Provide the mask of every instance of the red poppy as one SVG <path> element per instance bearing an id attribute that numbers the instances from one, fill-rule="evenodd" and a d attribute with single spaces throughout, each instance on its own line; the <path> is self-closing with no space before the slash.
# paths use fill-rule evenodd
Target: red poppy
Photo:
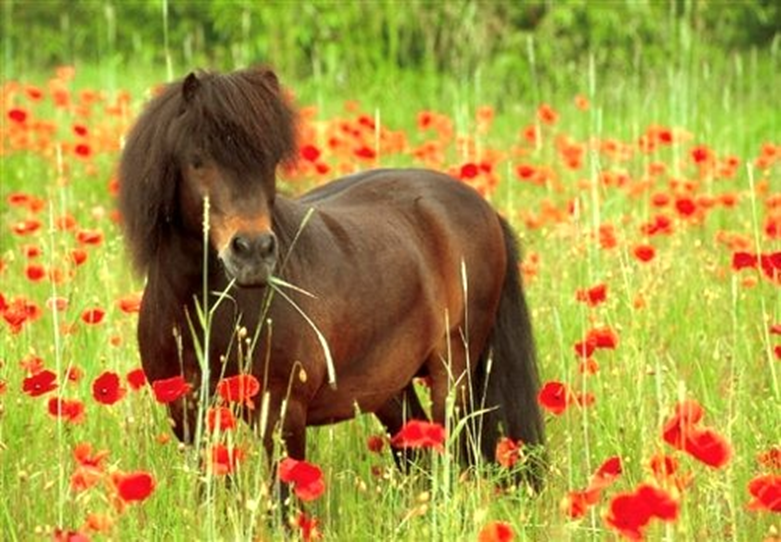
<path id="1" fill-rule="evenodd" d="M 300 531 L 302 542 L 310 542 L 315 540 L 319 540 L 322 538 L 322 534 L 317 527 L 319 522 L 317 518 L 307 516 L 304 512 L 300 512 L 296 519 L 296 525 Z"/>
<path id="2" fill-rule="evenodd" d="M 777 323 L 779 324 L 774 324 L 769 327 L 769 333 L 772 334 L 777 335 L 781 335 L 781 323 Z"/>
<path id="3" fill-rule="evenodd" d="M 567 515 L 572 519 L 578 519 L 584 517 L 590 508 L 599 502 L 600 491 L 586 490 L 582 491 L 578 490 L 576 491 L 569 491 L 562 501 L 562 507 Z"/>
<path id="4" fill-rule="evenodd" d="M 110 371 L 105 371 L 94 380 L 92 386 L 92 394 L 95 400 L 100 403 L 106 405 L 112 405 L 119 401 L 124 397 L 126 390 L 121 384 L 119 375 Z"/>
<path id="5" fill-rule="evenodd" d="M 606 284 L 600 283 L 590 288 L 577 290 L 576 295 L 577 301 L 584 302 L 590 307 L 594 307 L 606 301 L 608 288 Z"/>
<path id="6" fill-rule="evenodd" d="M 375 150 L 367 146 L 363 146 L 355 149 L 354 153 L 357 158 L 368 160 L 372 160 L 376 158 L 377 154 Z"/>
<path id="7" fill-rule="evenodd" d="M 595 485 L 603 485 L 612 483 L 623 471 L 620 456 L 612 456 L 603 462 L 602 464 L 595 473 L 593 479 Z"/>
<path id="8" fill-rule="evenodd" d="M 521 457 L 523 442 L 519 440 L 515 441 L 505 436 L 500 439 L 497 443 L 495 453 L 495 458 L 498 464 L 506 468 L 513 468 Z"/>
<path id="9" fill-rule="evenodd" d="M 685 217 L 689 217 L 695 214 L 697 210 L 697 206 L 693 199 L 689 197 L 681 197 L 676 200 L 675 205 L 676 210 L 681 216 Z"/>
<path id="10" fill-rule="evenodd" d="M 655 257 L 655 250 L 653 246 L 646 244 L 637 244 L 633 249 L 633 254 L 637 260 L 644 263 L 649 262 Z"/>
<path id="11" fill-rule="evenodd" d="M 240 374 L 234 376 L 222 379 L 217 386 L 217 394 L 224 400 L 228 402 L 234 402 L 246 405 L 250 410 L 254 409 L 254 403 L 252 398 L 258 394 L 260 390 L 260 383 L 252 374 Z"/>
<path id="12" fill-rule="evenodd" d="M 33 282 L 37 282 L 43 279 L 46 275 L 46 270 L 44 266 L 36 263 L 26 265 L 25 274 L 28 279 Z"/>
<path id="13" fill-rule="evenodd" d="M 726 465 L 729 461 L 732 455 L 732 449 L 728 442 L 720 435 L 712 429 L 708 428 L 702 429 L 696 428 L 687 433 L 684 444 L 684 450 L 691 455 L 703 463 L 714 468 L 720 468 Z"/>
<path id="14" fill-rule="evenodd" d="M 109 455 L 109 451 L 105 450 L 98 451 L 94 455 L 92 452 L 92 444 L 85 442 L 83 442 L 76 445 L 73 450 L 73 456 L 79 466 L 87 466 L 102 469 L 102 461 Z"/>
<path id="15" fill-rule="evenodd" d="M 311 162 L 316 162 L 321 154 L 320 150 L 314 145 L 309 144 L 301 147 L 300 152 L 301 157 L 305 160 Z"/>
<path id="16" fill-rule="evenodd" d="M 71 400 L 54 397 L 49 400 L 48 405 L 48 410 L 49 414 L 57 418 L 61 418 L 70 423 L 76 424 L 81 423 L 84 419 L 84 404 L 78 400 Z"/>
<path id="17" fill-rule="evenodd" d="M 152 383 L 153 392 L 157 401 L 164 404 L 170 403 L 189 393 L 192 387 L 189 383 L 186 382 L 183 376 L 180 375 L 166 379 L 157 380 Z"/>
<path id="18" fill-rule="evenodd" d="M 220 476 L 233 473 L 240 462 L 244 459 L 245 455 L 242 449 L 234 447 L 227 447 L 221 444 L 214 444 L 209 452 L 210 464 L 214 474 Z"/>
<path id="19" fill-rule="evenodd" d="M 128 314 L 138 313 L 140 309 L 141 301 L 141 296 L 138 294 L 130 294 L 119 299 L 118 298 L 117 305 L 121 312 Z"/>
<path id="20" fill-rule="evenodd" d="M 462 165 L 460 169 L 459 177 L 462 179 L 472 179 L 478 176 L 479 173 L 479 169 L 477 165 L 473 163 L 467 163 Z"/>
<path id="21" fill-rule="evenodd" d="M 612 500 L 605 518 L 606 523 L 625 537 L 631 540 L 642 540 L 644 536 L 643 530 L 654 517 L 664 521 L 675 521 L 678 516 L 679 504 L 666 491 L 647 484 L 643 484 L 631 493 L 622 493 L 615 496 Z"/>
<path id="22" fill-rule="evenodd" d="M 41 370 L 41 371 L 24 379 L 23 384 L 23 392 L 32 397 L 36 397 L 45 394 L 54 390 L 58 387 L 57 381 L 57 375 L 53 372 L 49 370 Z"/>
<path id="23" fill-rule="evenodd" d="M 781 512 L 781 475 L 775 474 L 765 474 L 754 477 L 748 484 L 748 490 L 752 497 L 751 501 L 747 505 L 748 510 L 764 510 L 778 513 Z"/>
<path id="24" fill-rule="evenodd" d="M 391 439 L 391 445 L 396 448 L 431 448 L 439 452 L 444 452 L 444 444 L 446 436 L 444 427 L 440 424 L 419 420 L 409 420 Z"/>
<path id="25" fill-rule="evenodd" d="M 10 120 L 19 124 L 23 124 L 26 120 L 28 116 L 27 112 L 20 108 L 13 108 L 8 111 L 7 115 Z"/>
<path id="26" fill-rule="evenodd" d="M 685 434 L 702 419 L 704 412 L 702 408 L 696 400 L 686 400 L 677 404 L 673 416 L 666 421 L 663 430 L 663 438 L 665 442 L 678 449 L 683 449 L 685 438 Z"/>
<path id="27" fill-rule="evenodd" d="M 91 538 L 87 535 L 79 531 L 70 530 L 66 530 L 59 528 L 55 528 L 52 534 L 52 538 L 53 542 L 90 542 Z"/>
<path id="28" fill-rule="evenodd" d="M 137 391 L 144 387 L 147 381 L 143 369 L 137 368 L 127 373 L 126 378 L 131 389 Z"/>
<path id="29" fill-rule="evenodd" d="M 759 464 L 768 468 L 776 470 L 781 470 L 781 446 L 774 446 L 765 451 L 758 454 L 757 457 Z"/>
<path id="30" fill-rule="evenodd" d="M 236 419 L 230 409 L 222 406 L 217 407 L 212 407 L 207 410 L 206 419 L 208 430 L 212 432 L 218 429 L 221 432 L 236 429 Z"/>
<path id="31" fill-rule="evenodd" d="M 603 327 L 599 328 L 596 328 L 589 330 L 586 341 L 593 344 L 596 349 L 615 349 L 618 344 L 618 337 L 614 330 L 608 327 Z"/>
<path id="32" fill-rule="evenodd" d="M 72 250 L 70 255 L 71 261 L 77 267 L 81 265 L 86 261 L 88 257 L 88 253 L 83 249 L 79 248 L 76 248 Z"/>
<path id="33" fill-rule="evenodd" d="M 325 492 L 325 485 L 320 468 L 310 463 L 293 459 L 288 457 L 284 459 L 279 463 L 278 470 L 280 481 L 293 484 L 293 490 L 297 497 L 303 501 L 311 501 L 320 497 Z"/>
<path id="34" fill-rule="evenodd" d="M 734 252 L 732 260 L 732 266 L 733 270 L 738 271 L 745 268 L 754 268 L 758 267 L 759 259 L 756 254 L 752 254 L 747 252 Z"/>
<path id="35" fill-rule="evenodd" d="M 367 448 L 370 452 L 375 453 L 381 453 L 384 447 L 385 443 L 385 437 L 381 435 L 372 435 L 367 438 Z"/>
<path id="36" fill-rule="evenodd" d="M 103 240 L 103 233 L 99 230 L 95 230 L 83 229 L 76 232 L 76 239 L 78 243 L 85 245 L 93 245 L 91 246 L 99 245 Z"/>
<path id="37" fill-rule="evenodd" d="M 594 341 L 588 339 L 576 342 L 574 346 L 574 350 L 578 357 L 585 359 L 591 357 L 596 349 L 596 345 Z"/>
<path id="38" fill-rule="evenodd" d="M 558 416 L 562 414 L 571 403 L 573 399 L 572 395 L 565 383 L 554 381 L 550 381 L 545 383 L 539 392 L 538 397 L 538 401 L 541 406 L 553 414 Z"/>
<path id="39" fill-rule="evenodd" d="M 88 144 L 84 143 L 80 143 L 74 146 L 74 151 L 76 155 L 82 158 L 87 158 L 91 156 L 92 152 L 92 148 Z"/>
<path id="40" fill-rule="evenodd" d="M 13 232 L 18 235 L 28 235 L 33 233 L 37 231 L 41 228 L 41 222 L 36 219 L 29 219 L 16 223 L 12 228 Z"/>
<path id="41" fill-rule="evenodd" d="M 104 320 L 105 312 L 102 308 L 94 307 L 96 308 L 92 308 L 84 310 L 81 315 L 81 320 L 85 323 L 89 325 L 95 325 L 100 323 Z"/>
<path id="42" fill-rule="evenodd" d="M 148 498 L 155 489 L 156 483 L 153 477 L 150 473 L 143 471 L 128 473 L 115 473 L 112 478 L 119 496 L 124 502 L 139 502 Z"/>
<path id="43" fill-rule="evenodd" d="M 514 540 L 515 534 L 510 524 L 502 521 L 492 521 L 485 525 L 480 531 L 478 535 L 478 542 L 511 542 Z"/>
<path id="44" fill-rule="evenodd" d="M 552 125 L 556 123 L 559 116 L 557 112 L 548 104 L 543 103 L 539 107 L 537 111 L 537 116 L 540 121 L 545 124 Z"/>

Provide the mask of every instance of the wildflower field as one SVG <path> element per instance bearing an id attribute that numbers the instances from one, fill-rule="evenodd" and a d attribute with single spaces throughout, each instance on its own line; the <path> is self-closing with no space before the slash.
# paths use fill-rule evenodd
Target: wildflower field
<path id="1" fill-rule="evenodd" d="M 392 97 L 374 106 L 305 90 L 295 99 L 300 112 L 299 161 L 278 173 L 284 190 L 294 195 L 347 173 L 382 166 L 415 166 L 442 170 L 476 188 L 515 226 L 523 247 L 522 273 L 532 314 L 543 385 L 538 398 L 546 414 L 548 469 L 541 493 L 506 483 L 526 459 L 523 443 L 503 440 L 497 450 L 497 463 L 464 473 L 454 464 L 451 436 L 443 427 L 411 426 L 404 434 L 386 435 L 371 416 L 309 431 L 308 463 L 282 462 L 278 476 L 293 483 L 294 492 L 286 518 L 270 489 L 264 452 L 251 429 L 236 421 L 238 412 L 263 400 L 262 383 L 226 379 L 203 414 L 209 436 L 193 448 L 180 445 L 172 435 L 163 404 L 188 386 L 187 382 L 147 383 L 140 366 L 134 335 L 143 279 L 131 274 L 115 207 L 116 167 L 124 135 L 159 81 L 136 83 L 134 88 L 101 88 L 102 78 L 66 66 L 47 76 L 3 82 L 0 148 L 0 540 L 447 540 L 780 540 L 781 493 L 781 120 L 772 95 L 759 95 L 740 83 L 675 77 L 652 88 L 600 89 L 593 79 L 581 88 L 497 110 L 468 91 L 451 103 L 421 105 Z M 392 444 L 429 448 L 416 469 L 398 472 L 389 452 Z"/>

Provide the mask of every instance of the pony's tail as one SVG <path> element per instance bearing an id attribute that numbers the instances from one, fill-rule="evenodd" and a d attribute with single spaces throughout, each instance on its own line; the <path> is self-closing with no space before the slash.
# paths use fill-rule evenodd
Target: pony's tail
<path id="1" fill-rule="evenodd" d="M 543 446 L 545 441 L 543 420 L 537 400 L 539 380 L 531 322 L 523 291 L 518 267 L 519 251 L 513 230 L 505 220 L 499 217 L 503 231 L 507 262 L 504 283 L 493 329 L 487 345 L 480 357 L 472 381 L 479 408 L 487 410 L 479 422 L 480 450 L 484 459 L 490 462 L 495 461 L 496 445 L 501 436 L 524 442 L 525 475 L 534 488 L 540 489 L 545 465 Z"/>

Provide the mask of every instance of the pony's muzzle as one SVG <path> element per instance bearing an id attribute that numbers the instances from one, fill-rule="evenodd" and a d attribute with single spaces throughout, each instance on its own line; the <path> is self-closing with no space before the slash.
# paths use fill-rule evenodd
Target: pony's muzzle
<path id="1" fill-rule="evenodd" d="M 251 287 L 264 286 L 273 272 L 276 265 L 278 253 L 278 242 L 275 234 L 269 230 L 264 232 L 238 232 L 231 239 L 226 247 L 219 254 L 229 279 L 234 279 L 239 286 Z"/>

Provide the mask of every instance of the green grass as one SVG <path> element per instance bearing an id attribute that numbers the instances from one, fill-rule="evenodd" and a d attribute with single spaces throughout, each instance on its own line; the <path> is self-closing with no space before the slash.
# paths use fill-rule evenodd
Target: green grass
<path id="1" fill-rule="evenodd" d="M 779 362 L 772 352 L 781 339 L 768 333 L 769 325 L 781 322 L 779 285 L 749 270 L 736 273 L 729 268 L 733 252 L 715 240 L 720 230 L 747 236 L 756 252 L 779 251 L 780 244 L 763 233 L 767 199 L 781 190 L 781 166 L 762 172 L 750 166 L 764 142 L 779 144 L 780 122 L 772 94 L 759 92 L 744 80 L 759 73 L 732 65 L 734 78 L 717 82 L 706 66 L 668 72 L 651 81 L 629 76 L 613 85 L 584 72 L 582 87 L 551 92 L 541 87 L 536 98 L 503 99 L 491 131 L 478 134 L 474 120 L 475 108 L 500 92 L 481 80 L 451 84 L 403 77 L 390 97 L 379 84 L 346 96 L 316 82 L 294 85 L 300 105 L 319 104 L 321 121 L 351 117 L 342 108 L 343 99 L 362 99 L 362 110 L 393 129 L 402 129 L 414 145 L 429 137 L 415 129 L 416 114 L 425 108 L 443 112 L 453 120 L 457 135 L 473 137 L 478 148 L 506 153 L 494 164 L 499 183 L 489 198 L 517 227 L 528 262 L 538 258 L 537 271 L 527 282 L 543 381 L 561 380 L 577 391 L 594 393 L 595 403 L 587 408 L 571 407 L 561 416 L 546 415 L 550 469 L 543 494 L 532 498 L 523 490 L 496 492 L 501 473 L 485 469 L 480 476 L 462 476 L 445 455 L 432 458 L 432 467 L 404 475 L 396 470 L 389 455 L 371 454 L 365 439 L 382 429 L 369 415 L 335 426 L 309 430 L 309 459 L 323 468 L 328 491 L 306 511 L 318 518 L 326 540 L 473 540 L 490 519 L 510 522 L 519 540 L 601 540 L 615 537 L 601 519 L 612 497 L 651 479 L 648 460 L 659 451 L 674 455 L 693 480 L 680 496 L 680 518 L 671 524 L 653 523 L 646 532 L 650 540 L 758 540 L 779 528 L 778 515 L 746 510 L 748 480 L 770 469 L 759 464 L 756 455 L 781 444 Z M 55 121 L 58 132 L 44 152 L 3 152 L 0 215 L 0 254 L 3 264 L 1 292 L 7 302 L 22 296 L 38 302 L 45 314 L 16 334 L 0 321 L 0 408 L 0 530 L 3 540 L 46 539 L 55 527 L 81 529 L 88 513 L 108 514 L 115 522 L 108 534 L 94 535 L 97 540 L 282 540 L 285 536 L 267 489 L 268 474 L 263 453 L 248 427 L 240 428 L 234 439 L 248 447 L 248 456 L 229 483 L 206 477 L 195 451 L 158 438 L 170 434 L 163 408 L 155 403 L 148 387 L 109 407 L 94 402 L 89 389 L 93 379 L 107 369 L 123 375 L 140 364 L 135 343 L 135 317 L 118 311 L 115 300 L 143 286 L 130 272 L 119 230 L 109 217 L 114 204 L 106 189 L 119 157 L 116 152 L 99 153 L 87 160 L 57 156 L 56 145 L 74 141 L 70 126 L 81 121 L 94 130 L 117 122 L 97 109 L 85 120 L 45 102 L 27 109 L 37 118 Z M 650 195 L 668 191 L 669 178 L 695 179 L 689 151 L 696 144 L 707 144 L 721 157 L 734 154 L 742 161 L 733 178 L 707 178 L 698 184 L 695 195 L 738 194 L 736 207 L 709 209 L 700 223 L 674 218 L 672 235 L 652 237 L 657 257 L 645 265 L 633 258 L 632 246 L 644 240 L 639 227 L 656 213 Z M 158 483 L 150 499 L 117 512 L 105 481 L 78 495 L 69 490 L 73 447 L 81 441 L 109 451 L 106 470 L 148 470 Z M 735 453 L 727 466 L 715 471 L 661 441 L 662 426 L 677 401 L 696 398 L 706 410 L 704 422 L 729 440 Z M 573 172 L 563 167 L 554 147 L 554 135 L 565 134 L 582 143 L 595 138 L 634 143 L 651 123 L 685 129 L 692 137 L 648 156 L 638 152 L 621 164 L 594 150 L 586 151 L 582 168 Z M 21 392 L 25 373 L 18 362 L 35 353 L 58 375 L 74 365 L 85 373 L 78 383 L 62 383 L 63 395 L 86 403 L 86 421 L 77 425 L 58 422 L 46 413 L 47 396 L 33 399 Z M 34 244 L 43 250 L 37 262 L 69 272 L 69 252 L 78 245 L 73 234 L 51 227 L 63 212 L 72 213 L 81 228 L 101 229 L 105 241 L 87 249 L 89 259 L 62 283 L 25 279 L 25 245 Z M 597 466 L 614 454 L 621 457 L 625 471 L 581 521 L 570 521 L 559 506 L 569 490 L 584 489 Z M 596 325 L 610 326 L 620 336 L 616 351 L 597 350 L 598 375 L 580 375 L 573 345 Z M 543 127 L 544 141 L 521 156 L 510 156 L 521 129 L 534 122 L 538 101 L 550 103 L 562 115 L 555 127 Z M 604 171 L 624 171 L 637 183 L 654 161 L 665 163 L 669 171 L 638 196 L 594 183 Z M 44 199 L 40 231 L 24 237 L 11 234 L 11 226 L 33 215 L 8 203 L 8 196 L 20 190 Z M 519 182 L 513 170 L 520 162 L 551 166 L 558 174 L 562 190 Z M 105 89 L 111 94 L 126 87 L 119 73 L 84 68 L 73 88 Z M 576 301 L 575 291 L 602 282 L 609 285 L 608 301 L 594 309 Z M 575 210 L 534 229 L 527 226 L 528 213 L 539 214 L 546 203 Z M 130 79 L 134 112 L 138 112 L 147 88 L 159 79 L 143 76 Z M 602 224 L 614 225 L 619 243 L 611 250 L 601 249 L 593 234 Z M 78 320 L 83 308 L 102 306 L 108 314 L 99 326 L 87 326 Z M 449 144 L 441 167 L 457 167 L 473 159 Z M 49 296 L 67 297 L 70 308 L 56 315 L 44 307 Z M 408 154 L 382 156 L 381 165 L 416 164 Z M 292 192 L 321 180 L 292 177 L 285 184 Z M 591 99 L 589 111 L 579 111 L 571 101 L 577 92 Z M 45 79 L 19 77 L 21 83 L 45 84 Z M 3 109 L 3 134 L 12 126 Z M 352 158 L 355 169 L 372 165 Z M 593 182 L 590 188 L 579 188 L 582 179 Z"/>

